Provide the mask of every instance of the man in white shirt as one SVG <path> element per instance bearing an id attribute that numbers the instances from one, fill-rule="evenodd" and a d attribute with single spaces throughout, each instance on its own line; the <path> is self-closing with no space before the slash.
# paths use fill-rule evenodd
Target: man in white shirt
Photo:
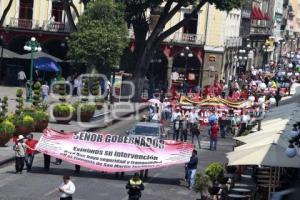
<path id="1" fill-rule="evenodd" d="M 69 176 L 63 176 L 63 182 L 59 188 L 60 193 L 61 191 L 60 200 L 72 200 L 72 196 L 75 192 L 76 189 L 74 183 L 71 181 Z"/>
<path id="2" fill-rule="evenodd" d="M 18 77 L 19 87 L 24 87 L 26 79 L 27 79 L 26 76 L 25 72 L 22 70 L 20 70 L 17 75 Z"/>
<path id="3" fill-rule="evenodd" d="M 48 82 L 44 82 L 44 84 L 42 86 L 42 97 L 44 101 L 47 101 L 49 92 L 49 87 L 47 83 Z"/>
<path id="4" fill-rule="evenodd" d="M 177 118 L 178 116 L 181 120 L 182 116 L 179 108 L 178 106 L 176 109 L 172 114 L 172 116 L 171 121 L 174 122 Z"/>

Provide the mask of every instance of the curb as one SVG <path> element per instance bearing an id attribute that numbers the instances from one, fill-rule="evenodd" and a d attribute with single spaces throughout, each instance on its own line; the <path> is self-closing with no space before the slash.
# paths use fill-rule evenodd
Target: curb
<path id="1" fill-rule="evenodd" d="M 13 157 L 0 161 L 0 168 L 3 164 L 4 165 L 13 161 L 14 159 L 15 161 L 15 157 Z"/>

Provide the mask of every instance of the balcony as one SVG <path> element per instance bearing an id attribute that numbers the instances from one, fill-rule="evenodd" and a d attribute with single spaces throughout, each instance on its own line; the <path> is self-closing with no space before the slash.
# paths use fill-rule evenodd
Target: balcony
<path id="1" fill-rule="evenodd" d="M 173 42 L 189 44 L 196 44 L 200 45 L 204 44 L 203 37 L 204 36 L 196 34 L 192 34 L 177 32 L 172 36 L 168 38 L 168 39 Z"/>
<path id="2" fill-rule="evenodd" d="M 11 18 L 10 23 L 10 27 L 12 27 L 24 29 L 33 29 L 38 28 L 38 22 L 37 20 L 23 19 L 15 18 Z"/>
<path id="3" fill-rule="evenodd" d="M 227 47 L 237 47 L 242 46 L 242 38 L 240 37 L 227 37 L 225 40 L 224 45 Z"/>
<path id="4" fill-rule="evenodd" d="M 42 25 L 43 30 L 53 32 L 69 32 L 69 28 L 65 23 L 61 22 L 57 22 L 49 20 L 45 20 L 43 23 L 43 27 Z"/>
<path id="5" fill-rule="evenodd" d="M 44 21 L 41 27 L 38 20 L 23 19 L 15 18 L 11 18 L 10 23 L 10 27 L 15 28 L 25 29 L 30 30 L 38 30 L 54 32 L 69 32 L 69 28 L 65 23 L 61 22 L 57 22 L 49 20 Z"/>
<path id="6" fill-rule="evenodd" d="M 172 42 L 176 43 L 191 44 L 200 45 L 204 44 L 203 35 L 193 34 L 189 34 L 180 32 L 176 32 L 164 40 L 164 42 Z M 132 28 L 130 28 L 129 31 L 128 36 L 130 39 L 134 39 L 134 32 Z M 151 32 L 149 31 L 146 37 L 146 39 L 150 36 Z"/>
<path id="7" fill-rule="evenodd" d="M 252 35 L 270 35 L 272 34 L 272 30 L 268 27 L 264 26 L 251 26 L 250 33 Z"/>

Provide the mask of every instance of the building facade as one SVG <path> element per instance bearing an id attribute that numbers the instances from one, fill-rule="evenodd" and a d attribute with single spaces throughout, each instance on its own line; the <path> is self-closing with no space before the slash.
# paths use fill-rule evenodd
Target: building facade
<path id="1" fill-rule="evenodd" d="M 63 59 L 65 58 L 67 51 L 66 44 L 69 34 L 69 24 L 61 1 L 51 0 L 14 0 L 10 9 L 6 17 L 3 25 L 0 29 L 0 34 L 5 47 L 13 51 L 21 54 L 25 53 L 23 49 L 25 42 L 29 40 L 32 36 L 36 37 L 37 41 L 41 43 L 43 51 L 50 54 Z M 80 3 L 80 0 L 73 0 L 74 4 L 79 14 L 83 12 L 84 5 Z M 10 0 L 0 0 L 0 13 L 3 13 Z M 77 21 L 77 17 L 73 8 L 72 14 L 75 21 Z"/>

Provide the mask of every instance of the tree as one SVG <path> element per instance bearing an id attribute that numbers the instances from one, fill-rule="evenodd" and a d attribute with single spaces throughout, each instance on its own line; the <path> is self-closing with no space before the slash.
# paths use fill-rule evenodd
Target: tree
<path id="1" fill-rule="evenodd" d="M 38 81 L 34 84 L 33 88 L 34 86 L 33 91 L 33 99 L 32 103 L 35 108 L 40 108 L 41 106 L 42 100 L 43 102 L 42 97 L 42 86 L 40 82 Z"/>
<path id="2" fill-rule="evenodd" d="M 97 1 L 89 3 L 87 8 L 83 15 L 80 16 L 78 24 L 78 31 L 71 34 L 69 45 L 69 55 L 75 63 L 83 63 L 92 68 L 92 70 L 102 66 L 114 67 L 118 65 L 120 57 L 122 54 L 124 49 L 128 44 L 127 34 L 128 30 L 124 18 L 124 12 L 120 4 L 115 3 L 113 0 L 97 0 Z"/>
<path id="3" fill-rule="evenodd" d="M 0 20 L 0 26 L 2 27 L 4 23 L 6 17 L 12 5 L 13 1 L 14 0 L 10 0 L 3 12 L 3 13 Z"/>
<path id="4" fill-rule="evenodd" d="M 135 50 L 137 55 L 136 67 L 134 75 L 135 89 L 135 102 L 140 100 L 144 82 L 144 77 L 148 70 L 151 58 L 153 57 L 155 51 L 159 46 L 162 41 L 187 24 L 193 15 L 197 14 L 202 7 L 207 3 L 214 4 L 218 9 L 228 11 L 234 8 L 238 8 L 241 6 L 242 0 L 118 0 L 125 4 L 126 20 L 133 28 L 135 37 Z M 167 29 L 165 29 L 165 25 L 171 20 L 173 16 L 183 8 L 183 7 L 191 6 L 191 12 L 183 19 L 176 24 L 173 25 Z M 146 13 L 150 10 L 150 12 L 159 14 L 160 16 L 150 35 L 146 36 L 149 30 L 149 20 Z M 160 6 L 164 3 L 163 7 Z"/>
<path id="5" fill-rule="evenodd" d="M 64 0 L 60 1 L 63 3 L 63 8 L 66 14 L 68 22 L 70 28 L 70 32 L 73 32 L 77 30 L 77 28 L 74 21 L 71 10 L 72 4 L 72 0 L 71 1 L 69 0 Z M 75 5 L 74 7 L 76 8 Z"/>

